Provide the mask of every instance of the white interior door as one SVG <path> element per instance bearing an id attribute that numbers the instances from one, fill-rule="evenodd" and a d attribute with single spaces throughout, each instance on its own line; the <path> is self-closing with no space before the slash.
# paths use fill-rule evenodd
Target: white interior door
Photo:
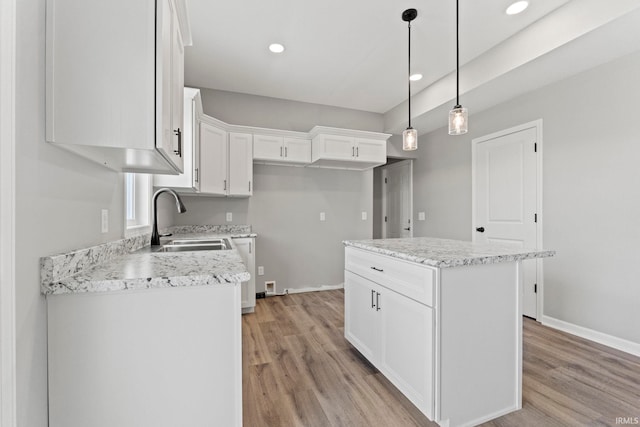
<path id="1" fill-rule="evenodd" d="M 384 198 L 383 207 L 383 238 L 404 238 L 413 236 L 412 229 L 412 220 L 411 216 L 412 208 L 411 169 L 411 160 L 397 162 L 385 167 L 383 173 Z"/>
<path id="2" fill-rule="evenodd" d="M 473 241 L 481 243 L 486 242 L 508 244 L 523 248 L 537 248 L 537 181 L 537 130 L 535 126 L 490 138 L 474 140 L 474 180 L 475 184 L 474 221 Z M 537 318 L 537 269 L 535 260 L 524 261 L 523 315 Z"/>

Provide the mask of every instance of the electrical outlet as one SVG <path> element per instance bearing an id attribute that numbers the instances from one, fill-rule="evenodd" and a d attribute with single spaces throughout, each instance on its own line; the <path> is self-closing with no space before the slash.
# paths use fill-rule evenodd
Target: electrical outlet
<path id="1" fill-rule="evenodd" d="M 425 212 L 419 212 L 418 215 L 418 220 L 423 221 L 425 220 Z"/>
<path id="2" fill-rule="evenodd" d="M 257 273 L 260 276 L 264 275 L 264 266 L 258 266 Z"/>
<path id="3" fill-rule="evenodd" d="M 232 212 L 227 212 L 226 215 L 226 220 L 227 222 L 231 222 L 233 217 L 233 216 Z"/>
<path id="4" fill-rule="evenodd" d="M 367 213 L 366 211 L 362 211 L 361 215 L 361 219 L 364 221 L 368 220 L 367 219 Z"/>
<path id="5" fill-rule="evenodd" d="M 265 291 L 267 295 L 275 295 L 276 291 L 276 282 L 274 281 L 266 281 L 265 284 Z"/>
<path id="6" fill-rule="evenodd" d="M 104 233 L 108 233 L 109 229 L 109 213 L 108 209 L 102 209 L 101 214 L 101 232 Z"/>
<path id="7" fill-rule="evenodd" d="M 320 212 L 320 221 L 325 221 L 326 219 L 326 217 L 325 212 Z"/>

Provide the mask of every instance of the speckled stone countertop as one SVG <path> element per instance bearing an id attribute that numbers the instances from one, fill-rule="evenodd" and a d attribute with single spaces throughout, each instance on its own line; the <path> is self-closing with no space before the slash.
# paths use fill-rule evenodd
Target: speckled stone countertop
<path id="1" fill-rule="evenodd" d="M 516 261 L 528 259 L 550 257 L 555 255 L 555 251 L 545 250 L 532 250 L 516 248 L 508 245 L 494 244 L 478 244 L 467 241 L 463 241 L 423 237 L 416 238 L 382 239 L 351 241 L 343 241 L 344 245 L 354 247 L 389 256 L 434 267 L 442 268 Z"/>
<path id="2" fill-rule="evenodd" d="M 150 235 L 146 234 L 67 253 L 41 258 L 41 290 L 44 295 L 78 293 L 118 291 L 159 288 L 212 285 L 224 283 L 238 283 L 249 280 L 250 276 L 237 250 L 174 252 L 152 252 L 148 246 Z M 174 233 L 170 239 L 182 238 L 223 237 L 256 237 L 249 226 L 181 226 L 162 231 Z"/>

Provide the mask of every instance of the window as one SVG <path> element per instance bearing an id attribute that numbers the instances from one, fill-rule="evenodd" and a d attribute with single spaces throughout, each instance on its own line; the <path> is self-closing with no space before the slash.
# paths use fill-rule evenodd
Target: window
<path id="1" fill-rule="evenodd" d="M 150 226 L 150 217 L 151 211 L 150 207 L 151 197 L 151 181 L 152 175 L 146 174 L 125 173 L 124 177 L 125 185 L 125 211 L 126 229 L 129 231 L 135 229 L 139 229 Z"/>

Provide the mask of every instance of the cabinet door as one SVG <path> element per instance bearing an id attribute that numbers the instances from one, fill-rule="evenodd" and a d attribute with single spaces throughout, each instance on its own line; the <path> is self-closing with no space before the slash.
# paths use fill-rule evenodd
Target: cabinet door
<path id="1" fill-rule="evenodd" d="M 181 171 L 184 170 L 184 145 L 188 143 L 184 137 L 184 48 L 177 16 L 175 12 L 172 17 L 172 36 L 171 57 L 172 67 L 171 90 L 171 108 L 172 114 L 171 121 L 171 125 L 173 148 L 173 161 Z"/>
<path id="2" fill-rule="evenodd" d="M 372 282 L 348 271 L 345 271 L 345 338 L 368 359 L 371 363 L 377 364 L 381 343 L 379 331 L 379 326 L 381 317 L 376 309 L 376 301 L 379 297 L 380 288 Z"/>
<path id="3" fill-rule="evenodd" d="M 235 238 L 233 241 L 245 265 L 251 276 L 249 281 L 241 283 L 241 299 L 243 312 L 252 312 L 256 304 L 255 299 L 255 238 Z"/>
<path id="4" fill-rule="evenodd" d="M 232 131 L 229 135 L 229 188 L 228 195 L 233 196 L 250 196 L 252 193 L 253 161 L 253 148 L 252 135 L 243 133 L 233 133 Z"/>
<path id="5" fill-rule="evenodd" d="M 314 151 L 312 154 L 314 160 L 319 159 L 333 159 L 342 160 L 347 159 L 352 160 L 355 156 L 354 138 L 335 135 L 320 135 L 314 139 L 313 149 Z"/>
<path id="6" fill-rule="evenodd" d="M 175 12 L 171 0 L 161 0 L 158 12 L 157 32 L 156 73 L 156 102 L 157 116 L 160 122 L 159 127 L 160 131 L 156 137 L 156 147 L 164 157 L 173 162 L 174 154 L 174 141 L 172 129 L 172 63 L 171 59 L 172 53 L 174 16 Z"/>
<path id="7" fill-rule="evenodd" d="M 356 151 L 355 160 L 365 162 L 378 162 L 382 164 L 386 162 L 386 140 L 376 140 L 372 139 L 356 138 L 355 141 Z"/>
<path id="8" fill-rule="evenodd" d="M 183 99 L 184 105 L 184 129 L 182 134 L 183 142 L 182 152 L 184 161 L 184 170 L 183 174 L 175 175 L 154 175 L 154 186 L 159 187 L 168 187 L 180 192 L 194 193 L 199 191 L 199 134 L 197 125 L 195 101 L 193 96 L 185 92 Z"/>
<path id="9" fill-rule="evenodd" d="M 283 138 L 278 136 L 257 135 L 253 135 L 253 159 L 258 160 L 272 160 L 279 161 L 284 157 Z"/>
<path id="10" fill-rule="evenodd" d="M 200 189 L 201 193 L 216 195 L 226 195 L 228 187 L 227 172 L 228 157 L 227 152 L 227 132 L 205 123 L 200 123 Z"/>
<path id="11" fill-rule="evenodd" d="M 379 369 L 400 391 L 431 419 L 433 419 L 433 395 L 434 386 L 433 365 L 434 361 L 433 352 L 433 309 L 385 288 L 378 302 L 381 330 L 381 348 Z"/>
<path id="12" fill-rule="evenodd" d="M 311 162 L 311 141 L 307 139 L 284 137 L 284 159 L 288 162 L 305 164 Z"/>

